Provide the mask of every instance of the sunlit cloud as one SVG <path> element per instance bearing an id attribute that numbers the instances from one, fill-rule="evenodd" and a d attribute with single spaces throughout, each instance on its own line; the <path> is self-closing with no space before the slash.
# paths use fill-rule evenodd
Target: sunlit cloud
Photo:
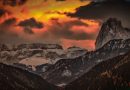
<path id="1" fill-rule="evenodd" d="M 76 12 L 76 8 L 80 7 L 81 6 L 89 4 L 91 2 L 88 0 L 82 0 L 84 1 L 78 0 L 67 0 L 63 1 L 49 0 L 27 0 L 24 4 L 20 5 L 16 3 L 15 7 L 9 4 L 10 5 L 3 5 L 1 2 L 1 9 L 9 11 L 7 12 L 2 13 L 0 20 L 0 25 L 1 25 L 7 20 L 14 18 L 16 19 L 15 24 L 9 26 L 11 27 L 6 27 L 6 30 L 9 32 L 4 33 L 0 39 L 2 43 L 11 43 L 13 42 L 9 42 L 13 40 L 14 43 L 28 43 L 32 42 L 49 43 L 56 43 L 61 44 L 66 48 L 70 46 L 77 46 L 85 48 L 90 50 L 94 49 L 95 43 L 95 38 L 96 38 L 99 31 L 100 26 L 100 22 L 99 21 L 84 19 L 79 19 L 74 17 L 70 17 L 65 14 L 69 12 L 72 13 Z M 4 28 L 1 28 L 1 32 L 3 32 L 5 30 L 5 26 Z M 72 4 L 73 2 L 73 6 Z"/>

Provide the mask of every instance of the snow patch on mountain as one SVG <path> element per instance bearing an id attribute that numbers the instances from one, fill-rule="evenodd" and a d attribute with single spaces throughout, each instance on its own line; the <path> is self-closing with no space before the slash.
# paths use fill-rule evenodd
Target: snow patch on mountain
<path id="1" fill-rule="evenodd" d="M 48 63 L 52 63 L 48 60 L 40 57 L 30 57 L 32 58 L 27 58 L 20 61 L 19 63 L 27 65 L 35 66 Z"/>
<path id="2" fill-rule="evenodd" d="M 73 73 L 69 70 L 64 70 L 62 74 L 63 77 L 70 77 L 72 74 Z"/>
<path id="3" fill-rule="evenodd" d="M 63 83 L 55 85 L 61 87 L 66 86 L 66 83 Z"/>

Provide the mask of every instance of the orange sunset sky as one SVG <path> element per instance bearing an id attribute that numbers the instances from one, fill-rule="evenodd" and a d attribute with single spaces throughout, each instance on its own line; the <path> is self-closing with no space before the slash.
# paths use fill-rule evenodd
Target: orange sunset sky
<path id="1" fill-rule="evenodd" d="M 74 13 L 78 7 L 82 6 L 87 5 L 92 1 L 88 0 L 40 0 L 22 0 L 24 2 L 22 3 L 21 4 L 21 0 L 16 0 L 16 1 L 13 5 L 11 1 L 12 0 L 8 0 L 8 2 L 4 2 L 4 0 L 0 0 L 0 10 L 5 12 L 5 13 L 0 15 L 0 31 L 1 35 L 0 40 L 4 43 L 14 44 L 15 43 L 19 44 L 20 43 L 33 43 L 37 42 L 44 43 L 56 43 L 60 44 L 65 48 L 67 48 L 71 46 L 76 46 L 84 48 L 91 50 L 95 48 L 95 40 L 99 31 L 100 27 L 100 25 L 99 21 L 97 21 L 89 19 L 81 19 L 74 17 L 67 16 L 66 12 L 67 13 Z M 32 25 L 28 25 L 28 21 L 32 23 Z M 36 25 L 33 24 L 36 23 Z"/>

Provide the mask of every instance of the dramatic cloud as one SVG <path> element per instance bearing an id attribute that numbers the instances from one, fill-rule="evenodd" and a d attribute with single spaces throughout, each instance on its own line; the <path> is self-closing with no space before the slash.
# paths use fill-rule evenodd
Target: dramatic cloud
<path id="1" fill-rule="evenodd" d="M 6 12 L 5 10 L 1 9 L 0 10 L 0 17 L 4 15 Z"/>
<path id="2" fill-rule="evenodd" d="M 4 22 L 0 24 L 0 43 L 6 43 L 10 44 L 11 43 L 15 43 L 19 41 L 23 41 L 22 40 L 19 36 L 19 34 L 15 32 L 15 28 L 14 28 L 16 24 L 16 19 L 15 18 L 11 18 L 4 21 Z"/>
<path id="3" fill-rule="evenodd" d="M 8 32 L 10 32 L 10 30 L 9 30 L 11 26 L 15 25 L 16 21 L 16 19 L 15 18 L 11 18 L 4 21 L 4 22 L 0 24 L 0 36 L 1 36 L 7 33 Z M 6 36 L 7 36 L 7 35 L 6 34 Z"/>
<path id="4" fill-rule="evenodd" d="M 76 45 L 87 48 L 89 47 L 93 49 L 96 36 L 97 36 L 99 25 L 95 24 L 90 24 L 94 22 L 92 21 L 87 21 L 87 19 L 83 19 L 73 18 L 66 16 L 66 13 L 71 12 L 71 13 L 76 11 L 74 10 L 79 7 L 90 3 L 89 0 L 0 0 L 0 39 L 1 43 L 14 43 L 12 44 L 21 43 L 38 43 L 52 43 L 67 44 L 65 45 L 67 48 L 67 45 L 71 46 L 75 44 Z M 11 18 L 14 17 L 16 18 Z"/>
<path id="5" fill-rule="evenodd" d="M 43 24 L 41 22 L 37 22 L 34 18 L 29 18 L 31 19 L 27 19 L 23 21 L 22 21 L 17 25 L 23 27 L 24 27 L 24 31 L 27 33 L 31 34 L 35 33 L 32 31 L 32 28 L 36 28 L 40 29 L 43 28 Z"/>
<path id="6" fill-rule="evenodd" d="M 12 43 L 10 44 L 19 43 L 34 42 L 53 43 L 57 43 L 61 44 L 65 47 L 67 48 L 67 47 L 75 45 L 86 48 L 93 49 L 94 47 L 95 38 L 96 38 L 98 30 L 97 26 L 94 25 L 96 24 L 90 24 L 94 22 L 92 21 L 89 22 L 85 20 L 75 19 L 63 21 L 62 19 L 54 18 L 48 22 L 50 24 L 45 24 L 43 28 L 38 25 L 39 21 L 38 23 L 36 20 L 28 19 L 25 20 L 20 22 L 15 19 L 16 18 L 11 18 L 6 20 L 0 24 L 0 39 L 1 43 Z M 27 32 L 28 27 L 30 27 L 30 29 L 28 31 Z M 92 42 L 88 43 L 89 41 L 93 41 Z M 77 44 L 80 42 L 82 44 Z M 32 33 L 34 34 L 29 34 Z M 31 20 L 31 24 L 30 22 Z M 32 22 L 33 20 L 33 24 Z M 30 30 L 31 29 L 31 31 L 29 31 Z M 34 23 L 35 22 L 35 25 Z M 25 32 L 27 33 L 24 33 Z"/>
<path id="7" fill-rule="evenodd" d="M 121 19 L 125 25 L 126 26 L 130 26 L 128 25 L 130 20 L 129 14 L 130 15 L 129 9 L 130 11 L 130 2 L 127 2 L 130 0 L 125 1 L 127 0 L 95 0 L 88 5 L 79 7 L 80 8 L 77 8 L 75 13 L 73 13 L 67 14 L 72 17 L 76 17 L 88 19 L 99 19 L 103 20 L 108 18 L 111 17 L 115 17 Z"/>
<path id="8" fill-rule="evenodd" d="M 25 4 L 27 0 L 2 0 L 0 1 L 3 5 L 16 6 Z"/>
<path id="9" fill-rule="evenodd" d="M 9 14 L 10 14 L 10 12 L 6 10 L 1 8 L 0 11 L 0 17 L 6 14 L 6 13 Z"/>
<path id="10" fill-rule="evenodd" d="M 23 21 L 22 21 L 17 25 L 21 26 L 26 27 L 39 28 L 43 28 L 43 24 L 41 22 L 37 22 L 34 18 L 29 18 L 31 19 L 27 19 Z"/>
<path id="11" fill-rule="evenodd" d="M 0 25 L 6 27 L 16 23 L 16 18 L 11 18 L 6 20 Z"/>
<path id="12" fill-rule="evenodd" d="M 77 40 L 91 40 L 95 39 L 96 36 L 95 33 L 90 33 L 86 32 L 88 31 L 88 28 L 90 28 L 87 24 L 79 20 L 75 20 L 66 22 L 61 22 L 56 19 L 54 19 L 50 22 L 52 22 L 52 26 L 48 28 L 49 29 L 45 32 L 44 33 L 43 37 L 46 38 L 60 39 L 64 39 Z"/>
<path id="13" fill-rule="evenodd" d="M 17 25 L 18 22 L 17 19 L 13 18 L 8 18 L 10 19 L 6 19 L 4 22 L 0 23 L 0 43 L 14 44 L 27 43 L 36 42 L 37 39 L 40 39 L 36 37 L 39 35 L 35 35 L 33 34 L 34 35 L 28 34 L 26 34 L 24 29 L 24 31 L 23 32 L 23 28 Z M 41 39 L 40 43 L 42 41 Z"/>

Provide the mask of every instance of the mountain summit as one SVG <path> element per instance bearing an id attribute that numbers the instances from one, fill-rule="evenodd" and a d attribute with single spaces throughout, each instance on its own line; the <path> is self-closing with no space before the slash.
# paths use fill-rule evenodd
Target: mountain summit
<path id="1" fill-rule="evenodd" d="M 97 49 L 101 48 L 104 44 L 111 40 L 116 39 L 126 39 L 130 38 L 130 29 L 126 28 L 123 27 L 121 21 L 118 20 L 114 18 L 111 18 L 109 19 L 105 22 L 103 24 L 100 31 L 96 40 L 96 49 Z"/>

